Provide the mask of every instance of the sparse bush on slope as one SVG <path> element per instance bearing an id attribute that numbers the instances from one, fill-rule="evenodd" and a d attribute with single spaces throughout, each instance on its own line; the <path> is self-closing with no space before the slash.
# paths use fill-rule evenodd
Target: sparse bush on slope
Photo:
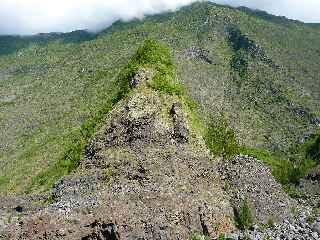
<path id="1" fill-rule="evenodd" d="M 228 126 L 226 121 L 225 118 L 221 117 L 220 119 L 211 119 L 211 120 L 208 125 L 205 137 L 205 140 L 208 147 L 212 153 L 213 154 L 217 156 L 222 156 L 226 159 L 230 159 L 239 154 L 239 148 L 234 131 L 233 130 L 233 129 Z"/>
<path id="2" fill-rule="evenodd" d="M 316 164 L 320 164 L 320 133 L 310 141 L 312 142 L 308 144 L 307 149 L 307 157 L 311 159 L 312 159 L 318 163 Z"/>

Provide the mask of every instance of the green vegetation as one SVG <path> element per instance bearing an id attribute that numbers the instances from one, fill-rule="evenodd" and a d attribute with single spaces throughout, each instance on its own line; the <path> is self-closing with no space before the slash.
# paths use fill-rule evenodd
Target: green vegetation
<path id="1" fill-rule="evenodd" d="M 228 35 L 228 37 L 229 43 L 232 48 L 234 52 L 234 54 L 231 60 L 231 68 L 238 73 L 241 78 L 243 79 L 247 77 L 248 69 L 248 54 L 250 53 L 250 49 L 254 46 L 253 45 L 246 36 L 244 36 L 238 28 L 234 26 L 230 26 L 228 30 L 229 37 Z"/>
<path id="2" fill-rule="evenodd" d="M 239 154 L 239 147 L 237 142 L 236 139 L 234 131 L 227 124 L 227 122 L 224 117 L 221 117 L 217 119 L 212 119 L 209 123 L 205 137 L 205 140 L 208 147 L 212 153 L 213 154 L 217 156 L 222 156 L 226 159 L 230 159 Z"/>
<path id="3" fill-rule="evenodd" d="M 314 149 L 318 149 L 317 144 L 309 148 L 307 162 L 304 154 L 295 143 L 307 132 L 316 132 L 315 118 L 320 111 L 320 87 L 318 83 L 320 50 L 320 31 L 319 27 L 278 18 L 264 13 L 239 10 L 210 3 L 195 3 L 176 12 L 146 17 L 143 21 L 119 22 L 97 35 L 90 35 L 81 31 L 68 34 L 52 34 L 30 37 L 0 36 L 0 126 L 0 171 L 0 191 L 19 193 L 32 186 L 29 190 L 40 191 L 61 175 L 71 172 L 77 165 L 87 140 L 106 113 L 112 108 L 113 104 L 128 94 L 130 90 L 126 81 L 139 67 L 151 65 L 156 71 L 157 76 L 149 85 L 157 90 L 181 96 L 190 107 L 194 105 L 186 96 L 185 91 L 177 79 L 181 80 L 191 97 L 199 103 L 199 112 L 204 116 L 212 115 L 217 120 L 221 114 L 225 115 L 239 142 L 252 152 L 257 147 L 268 153 L 266 158 L 278 179 L 284 183 L 295 182 L 293 175 L 303 176 L 314 160 Z M 228 157 L 238 151 L 221 151 L 229 146 L 219 142 L 211 142 L 213 151 Z M 204 50 L 207 61 L 190 53 L 193 49 Z M 147 40 L 148 54 L 142 49 L 137 50 L 145 39 L 155 39 L 163 44 L 158 44 L 152 40 Z M 193 125 L 200 125 L 195 113 L 192 119 Z M 127 59 L 133 59 L 129 64 Z M 166 46 L 172 50 L 171 54 Z"/>
<path id="4" fill-rule="evenodd" d="M 32 36 L 23 37 L 19 36 L 0 36 L 0 55 L 6 55 L 11 53 L 15 53 L 17 51 L 21 49 L 26 48 L 34 44 L 38 44 L 43 45 L 47 44 L 51 41 L 56 40 L 61 40 L 66 43 L 79 43 L 91 40 L 95 38 L 95 35 L 86 31 L 75 31 L 68 33 L 58 33 L 40 34 Z"/>
<path id="5" fill-rule="evenodd" d="M 253 215 L 247 199 L 245 200 L 244 200 L 238 214 L 237 214 L 236 218 L 236 222 L 238 226 L 239 229 L 244 230 L 250 229 L 253 226 L 254 222 Z"/>
<path id="6" fill-rule="evenodd" d="M 156 41 L 151 39 L 147 39 L 144 43 L 144 45 L 138 48 L 137 52 L 133 57 L 121 75 L 120 79 L 122 92 L 121 95 L 125 95 L 129 88 L 129 80 L 135 76 L 139 69 L 144 68 L 150 68 L 156 71 L 155 75 L 153 78 L 152 82 L 149 83 L 152 88 L 169 94 L 182 95 L 184 91 L 183 87 L 181 85 L 178 81 L 174 81 L 175 79 L 174 67 L 171 54 L 169 48 L 161 44 Z"/>
<path id="7" fill-rule="evenodd" d="M 240 151 L 242 154 L 252 156 L 258 159 L 263 161 L 272 168 L 272 174 L 276 177 L 277 181 L 284 185 L 293 184 L 298 184 L 301 178 L 305 177 L 310 169 L 314 166 L 314 162 L 308 159 L 304 159 L 300 164 L 295 163 L 289 160 L 287 156 L 282 153 L 271 153 L 266 150 L 242 147 Z"/>
<path id="8" fill-rule="evenodd" d="M 220 234 L 218 240 L 225 240 L 225 234 Z"/>
<path id="9" fill-rule="evenodd" d="M 112 182 L 114 177 L 116 174 L 116 169 L 112 166 L 108 166 L 110 167 L 106 168 L 104 175 L 106 183 L 109 185 L 111 185 Z"/>
<path id="10" fill-rule="evenodd" d="M 306 147 L 306 153 L 307 157 L 315 161 L 319 164 L 320 164 L 320 133 L 318 133 L 313 139 L 307 142 Z"/>
<path id="11" fill-rule="evenodd" d="M 267 222 L 267 226 L 270 228 L 274 227 L 275 223 L 273 217 L 269 217 L 268 221 Z"/>

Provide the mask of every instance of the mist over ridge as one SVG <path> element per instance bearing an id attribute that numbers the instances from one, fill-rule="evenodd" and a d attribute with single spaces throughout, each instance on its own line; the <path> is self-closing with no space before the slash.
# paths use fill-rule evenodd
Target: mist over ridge
<path id="1" fill-rule="evenodd" d="M 36 0 L 2 0 L 0 4 L 0 19 L 1 23 L 0 30 L 0 35 L 16 34 L 21 35 L 28 35 L 44 32 L 68 32 L 80 29 L 86 29 L 92 31 L 97 31 L 109 26 L 114 22 L 120 19 L 125 21 L 137 18 L 142 18 L 146 15 L 160 13 L 168 11 L 174 11 L 182 7 L 197 1 L 198 0 L 136 0 L 132 1 L 128 0 L 70 0 L 66 1 L 60 0 L 50 0 L 46 1 Z M 320 16 L 317 11 L 320 9 L 320 1 L 316 0 L 303 1 L 301 0 L 282 0 L 278 1 L 274 0 L 216 0 L 212 2 L 234 6 L 245 6 L 250 8 L 264 10 L 276 15 L 284 16 L 306 22 L 320 22 Z"/>

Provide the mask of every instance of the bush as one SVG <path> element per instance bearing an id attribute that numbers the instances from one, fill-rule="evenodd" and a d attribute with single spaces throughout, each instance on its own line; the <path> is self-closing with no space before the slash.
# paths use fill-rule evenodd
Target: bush
<path id="1" fill-rule="evenodd" d="M 222 156 L 226 159 L 230 159 L 239 154 L 239 147 L 237 142 L 236 139 L 234 131 L 227 125 L 226 120 L 222 117 L 217 121 L 213 119 L 212 118 L 208 126 L 207 131 L 205 136 L 205 140 L 208 147 L 212 153 L 213 154 L 218 156 Z"/>
<path id="2" fill-rule="evenodd" d="M 225 234 L 220 234 L 218 240 L 225 240 L 226 238 L 225 239 Z"/>
<path id="3" fill-rule="evenodd" d="M 274 227 L 275 223 L 273 217 L 269 217 L 267 222 L 267 226 L 270 228 Z"/>
<path id="4" fill-rule="evenodd" d="M 310 144 L 307 148 L 306 156 L 311 159 L 316 161 L 319 165 L 320 163 L 320 134 L 318 134 Z"/>
<path id="5" fill-rule="evenodd" d="M 247 199 L 245 200 L 244 200 L 239 212 L 236 217 L 236 221 L 239 229 L 244 230 L 246 230 L 252 228 L 253 224 L 254 224 L 253 215 Z"/>

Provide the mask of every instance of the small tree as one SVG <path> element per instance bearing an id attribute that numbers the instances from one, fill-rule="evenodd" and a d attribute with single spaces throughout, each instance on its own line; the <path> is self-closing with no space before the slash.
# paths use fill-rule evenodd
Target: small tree
<path id="1" fill-rule="evenodd" d="M 245 199 L 241 207 L 236 220 L 237 220 L 238 227 L 242 230 L 246 230 L 251 228 L 252 227 L 254 223 L 253 216 L 252 212 L 247 199 Z"/>
<path id="2" fill-rule="evenodd" d="M 221 117 L 217 120 L 216 120 L 212 118 L 208 126 L 206 135 L 205 137 L 206 143 L 212 154 L 219 156 L 223 156 L 224 158 L 229 159 L 233 158 L 235 155 L 239 154 L 239 147 L 236 138 L 235 134 L 232 128 L 229 127 L 225 118 L 226 117 Z"/>

